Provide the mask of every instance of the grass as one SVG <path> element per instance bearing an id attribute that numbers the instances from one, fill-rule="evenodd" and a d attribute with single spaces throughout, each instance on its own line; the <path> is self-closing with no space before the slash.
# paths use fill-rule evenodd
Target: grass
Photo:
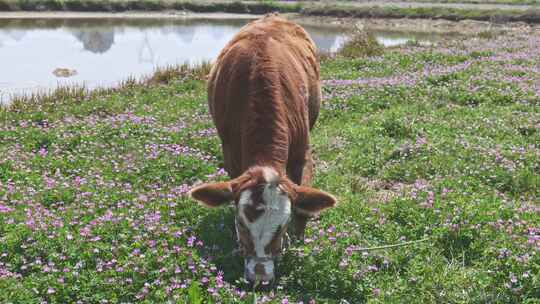
<path id="1" fill-rule="evenodd" d="M 497 36 L 484 35 L 427 46 L 411 45 L 388 49 L 376 57 L 347 58 L 333 55 L 322 62 L 324 101 L 320 118 L 311 136 L 316 162 L 315 185 L 337 196 L 340 204 L 309 224 L 305 241 L 286 253 L 279 265 L 280 280 L 266 291 L 252 292 L 241 280 L 242 260 L 231 254 L 233 221 L 231 208 L 209 210 L 198 206 L 185 195 L 195 182 L 224 179 L 220 145 L 207 111 L 204 76 L 209 67 L 194 71 L 184 68 L 159 72 L 151 81 L 128 81 L 119 89 L 90 92 L 65 88 L 50 96 L 21 99 L 0 111 L 0 302 L 13 303 L 117 302 L 242 303 L 288 303 L 364 303 L 540 303 L 540 191 L 539 168 L 540 139 L 539 34 L 523 32 Z M 429 240 L 401 247 L 363 252 L 358 249 L 425 239 Z"/>
<path id="2" fill-rule="evenodd" d="M 404 7 L 384 6 L 361 7 L 348 5 L 346 0 L 342 3 L 323 4 L 305 3 L 299 2 L 291 3 L 276 1 L 193 1 L 171 0 L 0 0 L 0 11 L 72 11 L 95 12 L 115 12 L 136 10 L 149 11 L 176 10 L 184 10 L 196 12 L 218 12 L 263 14 L 272 12 L 293 13 L 299 13 L 304 15 L 369 18 L 422 18 L 443 19 L 456 21 L 469 19 L 482 21 L 505 22 L 514 22 L 521 21 L 531 23 L 540 23 L 540 9 L 534 9 L 524 10 L 510 9 L 499 10 L 495 9 L 474 9 L 468 8 L 464 9 L 447 7 L 420 7 L 416 8 Z"/>
<path id="3" fill-rule="evenodd" d="M 148 0 L 0 0 L 0 11 L 44 11 L 48 10 L 55 11 L 111 12 L 128 11 L 133 10 L 150 11 L 173 10 L 186 10 L 196 12 L 216 12 L 245 13 L 262 14 L 276 11 L 285 12 L 297 12 L 301 9 L 299 4 L 290 4 L 271 1 L 246 2 L 238 1 L 204 1 Z"/>
<path id="4" fill-rule="evenodd" d="M 38 27 L 44 29 L 55 29 L 64 28 L 71 29 L 75 28 L 100 29 L 115 27 L 128 27 L 132 28 L 143 29 L 163 27 L 165 24 L 171 26 L 184 26 L 196 24 L 200 24 L 207 22 L 204 18 L 200 19 L 194 19 L 170 18 L 166 19 L 154 18 L 108 18 L 105 17 L 101 18 L 44 18 L 40 19 L 24 18 L 0 19 L 0 28 L 8 28 L 20 30 L 26 30 Z M 218 25 L 226 25 L 241 26 L 245 24 L 246 20 L 241 18 L 235 19 L 220 19 L 214 18 L 211 23 Z"/>

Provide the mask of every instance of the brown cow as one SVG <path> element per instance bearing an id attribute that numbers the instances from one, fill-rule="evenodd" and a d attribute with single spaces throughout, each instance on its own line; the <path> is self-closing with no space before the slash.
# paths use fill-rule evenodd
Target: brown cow
<path id="1" fill-rule="evenodd" d="M 319 69 L 314 43 L 301 27 L 278 16 L 266 16 L 247 25 L 224 47 L 211 70 L 208 81 L 208 95 L 210 112 L 222 143 L 225 167 L 232 180 L 198 186 L 191 191 L 191 197 L 212 208 L 234 200 L 236 208 L 235 224 L 240 246 L 245 256 L 245 275 L 248 280 L 272 280 L 274 276 L 274 258 L 281 253 L 283 240 L 289 221 L 294 217 L 296 237 L 303 238 L 307 218 L 337 203 L 330 194 L 305 186 L 310 183 L 312 165 L 309 150 L 309 132 L 317 119 L 320 103 L 320 88 Z"/>

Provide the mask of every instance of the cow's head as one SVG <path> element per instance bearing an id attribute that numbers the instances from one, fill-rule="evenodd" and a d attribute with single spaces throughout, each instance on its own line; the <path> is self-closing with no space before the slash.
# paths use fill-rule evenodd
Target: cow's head
<path id="1" fill-rule="evenodd" d="M 281 175 L 275 170 L 269 167 L 253 167 L 241 176 L 228 182 L 220 182 L 201 185 L 191 190 L 190 195 L 194 199 L 209 207 L 216 207 L 233 201 L 236 207 L 235 220 L 235 225 L 241 251 L 245 258 L 245 277 L 250 281 L 269 281 L 274 279 L 274 259 L 282 253 L 284 238 L 293 211 L 306 216 L 314 216 L 324 209 L 334 206 L 336 202 L 335 198 L 331 195 L 316 189 L 295 185 L 286 177 Z"/>

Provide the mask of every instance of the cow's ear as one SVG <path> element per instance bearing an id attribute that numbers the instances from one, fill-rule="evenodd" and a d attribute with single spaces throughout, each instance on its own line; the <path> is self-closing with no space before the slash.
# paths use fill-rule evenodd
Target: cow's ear
<path id="1" fill-rule="evenodd" d="M 231 202 L 233 200 L 234 196 L 231 182 L 219 182 L 215 183 L 205 184 L 195 187 L 189 193 L 190 197 L 205 206 L 210 207 L 217 207 L 224 204 Z"/>
<path id="2" fill-rule="evenodd" d="M 314 216 L 323 210 L 334 206 L 337 202 L 335 198 L 330 194 L 313 188 L 301 186 L 297 186 L 295 190 L 296 190 L 297 197 L 295 201 L 295 207 L 298 212 L 305 215 L 310 216 Z"/>

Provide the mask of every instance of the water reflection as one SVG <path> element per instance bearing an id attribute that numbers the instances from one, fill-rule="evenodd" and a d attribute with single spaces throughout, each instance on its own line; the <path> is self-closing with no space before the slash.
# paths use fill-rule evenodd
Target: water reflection
<path id="1" fill-rule="evenodd" d="M 57 86 L 77 83 L 92 87 L 113 85 L 129 76 L 138 77 L 149 74 L 158 66 L 162 66 L 181 63 L 196 63 L 212 60 L 239 29 L 250 20 L 244 19 L 192 19 L 160 18 L 109 18 L 83 19 L 67 18 L 65 19 L 0 19 L 0 102 L 6 99 L 6 95 L 50 89 Z M 335 51 L 343 43 L 346 36 L 341 29 L 318 26 L 305 26 L 320 50 L 325 51 Z M 77 74 L 68 78 L 57 78 L 52 72 L 58 68 L 76 70 Z M 398 37 L 383 36 L 385 43 L 405 38 L 402 34 Z"/>
<path id="2" fill-rule="evenodd" d="M 85 30 L 81 31 L 76 31 L 72 33 L 77 39 L 83 43 L 84 49 L 96 54 L 104 53 L 109 50 L 114 43 L 114 37 L 115 33 L 111 30 Z"/>
<path id="3" fill-rule="evenodd" d="M 315 33 L 311 35 L 312 40 L 313 40 L 319 49 L 327 50 L 329 51 L 333 51 L 332 46 L 336 45 L 336 41 L 337 37 L 335 36 L 322 35 L 318 33 Z"/>
<path id="4" fill-rule="evenodd" d="M 182 43 L 188 44 L 192 43 L 193 40 L 196 32 L 196 28 L 194 27 L 185 27 L 173 26 L 164 27 L 161 31 L 162 34 L 175 34 Z"/>
<path id="5" fill-rule="evenodd" d="M 26 36 L 26 31 L 22 30 L 10 30 L 6 31 L 6 34 L 15 41 L 19 41 L 24 38 L 25 34 Z"/>
<path id="6" fill-rule="evenodd" d="M 10 41 L 15 42 L 17 42 L 24 38 L 25 34 L 26 36 L 26 31 L 22 30 L 6 30 L 3 32 L 4 36 L 0 35 L 0 47 L 1 47 L 6 43 Z"/>

